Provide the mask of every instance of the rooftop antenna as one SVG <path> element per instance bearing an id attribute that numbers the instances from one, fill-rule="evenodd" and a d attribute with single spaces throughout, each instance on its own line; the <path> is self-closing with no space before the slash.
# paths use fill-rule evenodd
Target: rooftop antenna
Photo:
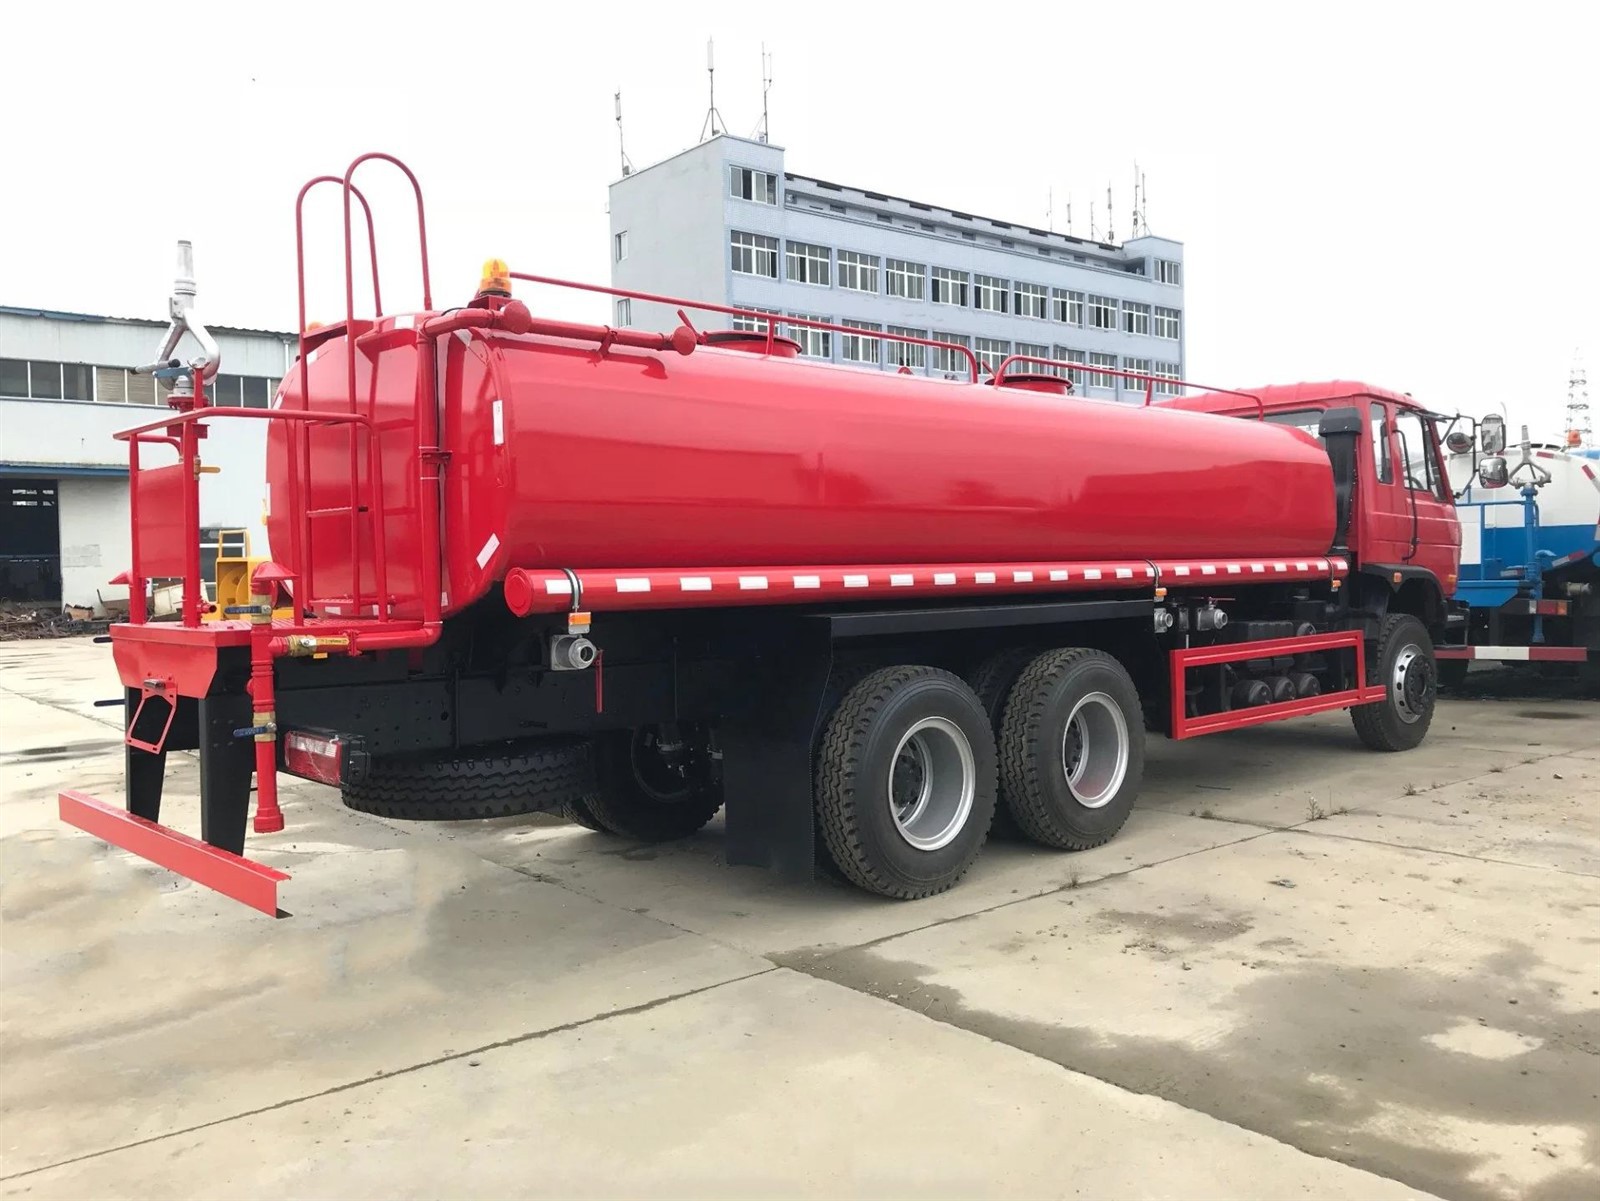
<path id="1" fill-rule="evenodd" d="M 1047 224 L 1047 230 L 1054 233 L 1053 224 L 1053 187 L 1047 190 L 1047 206 L 1046 210 Z"/>
<path id="2" fill-rule="evenodd" d="M 1589 413 L 1587 374 L 1582 362 L 1575 356 L 1573 366 L 1569 374 L 1568 395 L 1566 413 L 1567 436 L 1569 445 L 1575 448 L 1585 448 L 1593 444 Z"/>
<path id="3" fill-rule="evenodd" d="M 1107 193 L 1107 222 L 1106 241 L 1109 243 L 1115 243 L 1115 238 L 1113 230 L 1114 222 L 1114 213 L 1112 201 L 1112 188 L 1108 182 Z"/>
<path id="4" fill-rule="evenodd" d="M 1133 166 L 1133 204 L 1131 216 L 1131 224 L 1130 237 L 1138 237 L 1140 233 L 1141 214 L 1140 209 L 1140 174 L 1136 160 Z"/>
<path id="5" fill-rule="evenodd" d="M 633 169 L 630 158 L 626 155 L 623 133 L 621 96 L 620 89 L 615 95 L 615 118 L 618 130 L 621 173 L 624 177 L 631 175 Z"/>
<path id="6" fill-rule="evenodd" d="M 1072 236 L 1072 211 L 1071 196 L 1069 192 L 1066 207 L 1066 218 L 1067 232 L 1068 236 Z"/>
<path id="7" fill-rule="evenodd" d="M 726 127 L 715 104 L 714 83 L 714 41 L 708 38 L 707 56 L 710 104 L 700 138 L 700 143 L 725 131 Z M 719 124 L 723 126 L 722 130 L 718 128 Z"/>
<path id="8" fill-rule="evenodd" d="M 772 82 L 771 56 L 763 44 L 761 49 L 762 71 L 762 113 L 758 136 L 758 141 L 764 144 L 769 142 L 769 124 L 768 95 Z"/>
<path id="9" fill-rule="evenodd" d="M 1093 200 L 1090 201 L 1090 218 L 1089 237 L 1091 241 L 1098 241 L 1097 230 L 1095 204 Z"/>
<path id="10" fill-rule="evenodd" d="M 1139 177 L 1140 181 L 1140 201 L 1141 217 L 1143 222 L 1142 233 L 1147 236 L 1151 233 L 1148 221 L 1148 199 L 1147 186 L 1144 173 L 1141 172 Z"/>

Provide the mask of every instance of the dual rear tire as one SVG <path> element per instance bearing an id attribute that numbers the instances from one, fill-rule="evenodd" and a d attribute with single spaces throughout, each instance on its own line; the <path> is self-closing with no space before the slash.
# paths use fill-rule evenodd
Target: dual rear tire
<path id="1" fill-rule="evenodd" d="M 815 789 L 819 829 L 831 859 L 845 877 L 868 891 L 904 900 L 950 889 L 975 860 L 1002 805 L 1016 827 L 1035 842 L 1060 849 L 1085 849 L 1108 841 L 1127 819 L 1143 775 L 1144 732 L 1137 692 L 1122 665 L 1104 652 L 1072 647 L 1031 655 L 1009 650 L 978 668 L 973 685 L 933 667 L 901 666 L 874 671 L 845 693 L 827 723 L 819 751 Z"/>

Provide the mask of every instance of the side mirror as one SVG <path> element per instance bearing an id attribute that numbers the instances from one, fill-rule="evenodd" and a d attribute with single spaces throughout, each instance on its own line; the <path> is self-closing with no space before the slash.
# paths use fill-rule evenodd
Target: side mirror
<path id="1" fill-rule="evenodd" d="M 1484 417 L 1479 424 L 1481 450 L 1486 455 L 1500 455 L 1506 447 L 1505 420 L 1502 416 L 1491 414 Z"/>
<path id="2" fill-rule="evenodd" d="M 1453 430 L 1447 436 L 1445 440 L 1446 449 L 1453 455 L 1463 455 L 1471 453 L 1474 445 L 1472 435 L 1464 430 Z"/>
<path id="3" fill-rule="evenodd" d="M 1478 477 L 1483 486 L 1488 489 L 1494 489 L 1506 486 L 1509 476 L 1506 460 L 1497 455 L 1482 459 L 1479 464 Z"/>

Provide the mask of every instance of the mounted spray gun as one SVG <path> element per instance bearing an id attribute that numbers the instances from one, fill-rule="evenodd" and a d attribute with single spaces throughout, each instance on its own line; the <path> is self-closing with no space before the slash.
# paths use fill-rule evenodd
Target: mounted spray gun
<path id="1" fill-rule="evenodd" d="M 1538 490 L 1551 482 L 1552 474 L 1535 462 L 1528 427 L 1521 426 L 1520 461 L 1508 470 L 1505 454 L 1504 420 L 1491 416 L 1484 419 L 1480 430 L 1486 456 L 1478 465 L 1478 479 L 1486 489 L 1514 486 L 1520 491 L 1525 539 L 1524 563 L 1502 570 L 1502 578 L 1519 580 L 1531 586 L 1533 601 L 1542 600 L 1544 576 L 1554 558 L 1552 552 L 1538 549 L 1539 508 Z M 1544 643 L 1543 618 L 1535 604 L 1531 641 L 1536 644 Z"/>
<path id="2" fill-rule="evenodd" d="M 158 379 L 168 381 L 170 386 L 169 404 L 182 409 L 194 408 L 198 398 L 203 403 L 205 385 L 216 375 L 220 364 L 220 351 L 213 337 L 193 311 L 196 293 L 192 245 L 185 239 L 177 243 L 177 273 L 169 303 L 170 324 L 155 363 L 134 368 L 137 373 L 154 375 Z M 185 333 L 192 335 L 200 345 L 202 353 L 185 364 L 173 355 Z"/>

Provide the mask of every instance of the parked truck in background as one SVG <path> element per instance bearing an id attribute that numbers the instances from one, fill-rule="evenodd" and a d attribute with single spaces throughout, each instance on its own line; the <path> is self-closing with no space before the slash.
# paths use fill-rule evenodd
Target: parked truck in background
<path id="1" fill-rule="evenodd" d="M 1352 382 L 1202 392 L 1152 405 L 1156 377 L 1108 370 L 1146 385 L 1144 408 L 1073 396 L 1075 365 L 1015 355 L 982 374 L 967 348 L 914 337 L 872 336 L 966 360 L 965 382 L 812 363 L 760 313 L 545 279 L 489 262 L 475 295 L 433 303 L 421 189 L 397 159 L 367 154 L 325 181 L 340 189 L 345 213 L 345 318 L 322 327 L 307 323 L 301 240 L 300 355 L 268 410 L 208 407 L 203 387 L 216 359 L 170 357 L 194 311 L 181 293 L 158 368 L 179 373 L 170 416 L 129 431 L 134 613 L 110 632 L 127 708 L 125 801 L 62 792 L 62 818 L 272 914 L 285 873 L 243 856 L 253 779 L 258 833 L 283 829 L 278 772 L 327 782 L 353 807 L 397 819 L 462 819 L 554 809 L 591 828 L 642 841 L 688 836 L 725 808 L 725 859 L 807 878 L 823 860 L 866 891 L 908 900 L 950 888 L 976 858 L 1002 805 L 1024 837 L 1064 851 L 1102 844 L 1126 822 L 1141 784 L 1147 730 L 1176 740 L 1334 709 L 1350 710 L 1357 744 L 1403 752 L 1424 739 L 1435 709 L 1435 657 L 1456 580 L 1459 533 L 1433 416 L 1404 395 Z M 271 559 L 252 569 L 249 602 L 205 614 L 195 551 L 204 426 L 224 419 L 269 421 L 266 485 Z M 370 315 L 358 315 L 352 245 L 365 203 L 352 180 L 372 160 L 398 167 L 416 191 L 423 296 L 413 309 L 383 309 L 374 251 Z M 662 333 L 543 319 L 511 293 L 532 283 L 681 305 L 679 326 Z M 159 823 L 167 754 L 199 750 L 200 840 Z M 152 622 L 139 603 L 152 577 L 182 582 L 181 620 Z M 689 312 L 711 313 L 734 329 L 700 330 Z M 862 331 L 786 318 L 847 337 Z"/>
<path id="2" fill-rule="evenodd" d="M 1437 648 L 1443 685 L 1461 686 L 1473 661 L 1542 663 L 1554 671 L 1573 664 L 1588 686 L 1600 686 L 1600 468 L 1600 462 L 1582 453 L 1531 441 L 1524 425 L 1518 444 L 1506 447 L 1504 418 L 1493 415 L 1449 431 L 1447 465 L 1462 529 L 1461 569 L 1454 600 L 1458 603 L 1446 641 Z"/>

